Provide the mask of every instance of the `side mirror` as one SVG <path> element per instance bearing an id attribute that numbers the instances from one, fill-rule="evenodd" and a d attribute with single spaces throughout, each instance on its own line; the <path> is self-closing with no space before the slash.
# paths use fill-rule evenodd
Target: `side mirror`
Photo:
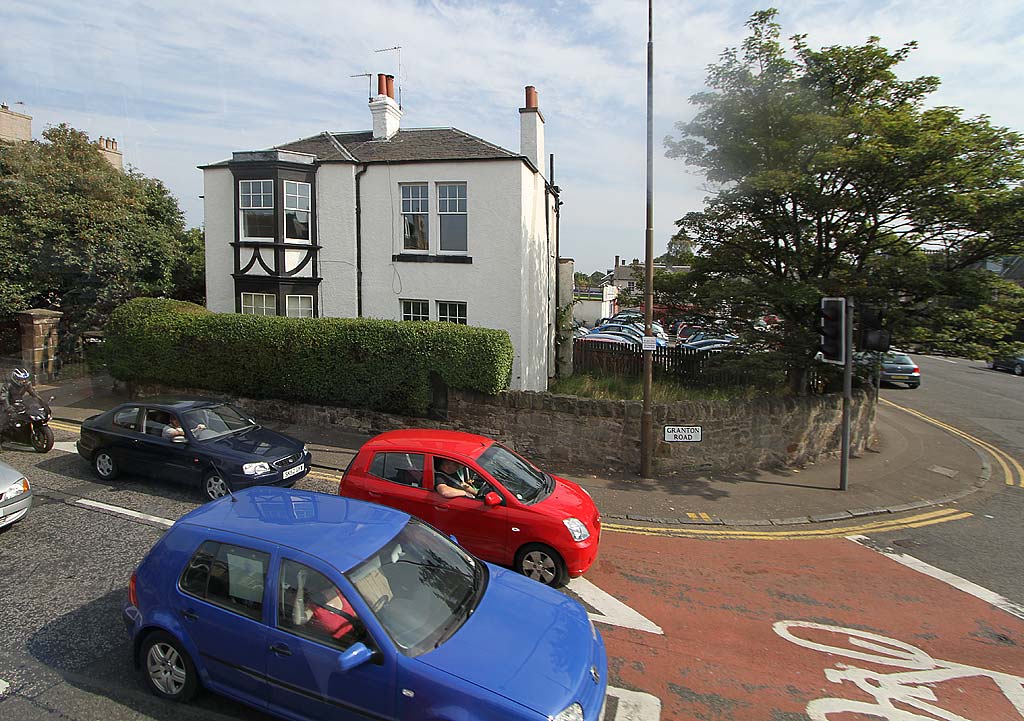
<path id="1" fill-rule="evenodd" d="M 189 441 L 183 436 L 176 436 L 171 439 L 171 443 L 180 444 L 185 444 Z"/>
<path id="2" fill-rule="evenodd" d="M 357 642 L 339 655 L 338 660 L 339 668 L 344 672 L 349 671 L 372 660 L 374 653 L 363 642 Z"/>
<path id="3" fill-rule="evenodd" d="M 489 507 L 497 506 L 501 504 L 501 499 L 500 495 L 493 491 L 487 493 L 484 497 L 484 504 Z"/>

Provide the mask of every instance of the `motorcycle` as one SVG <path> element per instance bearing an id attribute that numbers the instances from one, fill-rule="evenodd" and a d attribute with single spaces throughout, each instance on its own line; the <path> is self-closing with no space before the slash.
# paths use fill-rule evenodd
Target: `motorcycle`
<path id="1" fill-rule="evenodd" d="M 29 445 L 37 452 L 45 453 L 51 450 L 54 444 L 54 433 L 47 423 L 53 418 L 48 402 L 44 402 L 32 396 L 14 402 L 9 420 L 0 440 Z M 55 398 L 51 397 L 50 402 Z"/>

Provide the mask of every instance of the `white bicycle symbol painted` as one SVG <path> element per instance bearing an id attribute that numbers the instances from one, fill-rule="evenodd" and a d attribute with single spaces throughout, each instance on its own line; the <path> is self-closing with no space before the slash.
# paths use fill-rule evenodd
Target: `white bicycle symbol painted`
<path id="1" fill-rule="evenodd" d="M 806 712 L 812 721 L 829 721 L 831 715 L 857 713 L 890 721 L 973 721 L 934 704 L 937 700 L 935 692 L 926 685 L 963 678 L 984 677 L 992 680 L 1024 720 L 1024 677 L 933 658 L 919 648 L 892 638 L 860 630 L 801 621 L 781 621 L 773 624 L 773 630 L 781 637 L 803 647 L 848 658 L 907 670 L 884 673 L 840 663 L 835 669 L 825 669 L 825 676 L 831 682 L 841 684 L 848 681 L 875 699 L 874 703 L 834 697 L 818 699 L 809 703 Z M 800 629 L 811 629 L 839 634 L 850 647 L 828 645 L 800 637 L 796 632 Z M 924 716 L 894 705 L 898 703 L 932 715 Z"/>

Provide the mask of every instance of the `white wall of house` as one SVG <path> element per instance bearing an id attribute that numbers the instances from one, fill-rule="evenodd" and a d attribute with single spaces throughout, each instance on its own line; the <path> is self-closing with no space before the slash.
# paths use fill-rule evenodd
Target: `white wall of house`
<path id="1" fill-rule="evenodd" d="M 320 312 L 323 317 L 357 317 L 355 215 L 355 174 L 361 166 L 339 164 L 322 164 L 317 171 L 316 207 L 319 243 L 322 247 L 319 256 L 319 271 L 323 280 L 320 286 Z M 366 210 L 364 205 L 364 223 L 365 227 Z"/>
<path id="2" fill-rule="evenodd" d="M 554 280 L 556 269 L 554 250 L 554 228 L 553 217 L 548 217 L 548 228 L 545 217 L 552 210 L 545 202 L 545 186 L 543 177 L 533 172 L 523 163 L 519 167 L 522 201 L 521 212 L 522 222 L 523 250 L 519 266 L 523 293 L 520 305 L 522 336 L 520 371 L 524 390 L 546 390 L 548 378 L 554 374 L 554 330 L 555 315 Z"/>
<path id="3" fill-rule="evenodd" d="M 234 270 L 234 252 L 231 244 L 234 240 L 235 207 L 233 175 L 227 167 L 204 168 L 204 217 L 207 309 L 216 312 L 235 312 L 235 303 L 233 274 Z"/>
<path id="4" fill-rule="evenodd" d="M 362 179 L 363 239 L 363 316 L 400 320 L 403 300 L 429 300 L 431 320 L 437 319 L 437 301 L 461 301 L 467 303 L 467 321 L 471 325 L 508 331 L 515 349 L 512 382 L 513 389 L 544 389 L 547 381 L 547 358 L 545 350 L 543 292 L 545 286 L 543 255 L 543 212 L 538 219 L 525 215 L 522 198 L 524 163 L 504 161 L 476 161 L 452 163 L 399 163 L 388 165 L 371 165 Z M 465 182 L 467 186 L 467 254 L 473 259 L 471 264 L 434 262 L 394 262 L 392 256 L 403 252 L 403 224 L 400 183 L 428 183 L 430 187 L 429 254 L 438 255 L 440 223 L 437 213 L 436 182 Z M 533 299 L 540 290 L 540 301 Z M 521 219 L 521 225 L 511 221 Z"/>

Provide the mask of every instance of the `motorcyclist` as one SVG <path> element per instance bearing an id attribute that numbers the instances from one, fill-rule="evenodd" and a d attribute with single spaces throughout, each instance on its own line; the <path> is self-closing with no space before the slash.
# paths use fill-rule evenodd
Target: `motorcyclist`
<path id="1" fill-rule="evenodd" d="M 0 388 L 0 434 L 4 431 L 11 420 L 15 403 L 24 399 L 25 395 L 31 395 L 42 403 L 41 399 L 31 382 L 31 375 L 29 371 L 23 368 L 16 368 L 10 374 L 8 379 Z"/>

